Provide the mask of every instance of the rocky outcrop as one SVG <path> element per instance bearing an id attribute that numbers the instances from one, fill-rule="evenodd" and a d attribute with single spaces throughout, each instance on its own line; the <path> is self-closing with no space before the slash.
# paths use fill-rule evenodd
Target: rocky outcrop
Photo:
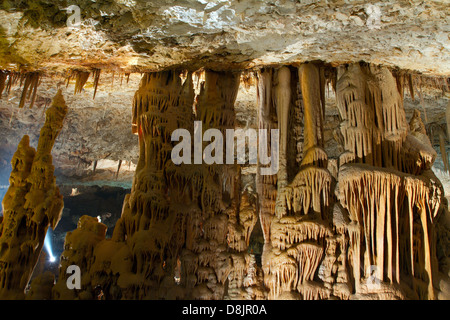
<path id="1" fill-rule="evenodd" d="M 43 246 L 48 226 L 54 229 L 58 223 L 63 209 L 63 200 L 55 181 L 51 152 L 56 139 L 61 129 L 68 109 L 60 90 L 54 98 L 51 106 L 46 113 L 46 121 L 41 130 L 37 150 L 29 146 L 29 138 L 26 134 L 22 139 L 12 160 L 12 170 L 10 180 L 10 186 L 2 202 L 3 216 L 0 227 L 0 299 L 20 299 L 24 297 L 24 292 Z"/>

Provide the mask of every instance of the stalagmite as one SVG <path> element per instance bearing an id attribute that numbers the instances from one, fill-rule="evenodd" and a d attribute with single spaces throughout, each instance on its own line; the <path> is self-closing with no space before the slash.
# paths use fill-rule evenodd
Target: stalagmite
<path id="1" fill-rule="evenodd" d="M 85 256 L 93 258 L 83 281 L 83 298 L 96 298 L 96 287 L 107 298 L 139 299 L 150 298 L 178 299 L 182 298 L 201 299 L 224 299 L 226 279 L 234 279 L 237 287 L 244 289 L 243 282 L 247 270 L 256 268 L 249 264 L 245 251 L 248 246 L 250 235 L 256 220 L 254 209 L 246 196 L 240 196 L 236 190 L 238 173 L 234 165 L 175 165 L 170 158 L 173 145 L 171 134 L 175 129 L 184 128 L 193 134 L 195 116 L 203 122 L 203 129 L 216 128 L 223 131 L 234 126 L 234 104 L 239 83 L 239 73 L 205 71 L 205 80 L 200 89 L 196 107 L 197 114 L 193 114 L 194 94 L 192 73 L 188 73 L 183 84 L 180 71 L 165 71 L 167 72 L 145 74 L 135 95 L 132 116 L 133 131 L 139 136 L 140 155 L 131 192 L 125 198 L 121 217 L 116 224 L 112 239 L 100 237 Z M 70 261 L 80 254 L 69 250 L 63 254 L 65 260 Z M 65 241 L 76 247 L 76 239 L 82 237 L 75 234 Z M 82 227 L 79 232 L 91 232 L 98 223 L 92 222 L 92 228 Z M 66 294 L 60 287 L 55 293 L 61 298 Z M 112 264 L 108 271 L 102 270 L 104 263 Z M 261 296 L 256 285 L 252 285 L 254 294 Z M 65 266 L 59 272 L 63 274 Z"/>
<path id="2" fill-rule="evenodd" d="M 64 245 L 64 250 L 61 256 L 60 267 L 58 281 L 53 290 L 54 299 L 68 300 L 77 298 L 82 299 L 93 299 L 90 275 L 92 271 L 92 266 L 95 260 L 94 255 L 94 250 L 96 245 L 105 239 L 106 231 L 106 226 L 98 222 L 97 218 L 84 215 L 78 221 L 77 229 L 72 232 L 67 233 Z M 67 283 L 68 277 L 72 274 L 67 272 L 69 267 L 74 265 L 80 268 L 81 284 L 81 288 L 75 290 L 68 288 Z"/>
<path id="3" fill-rule="evenodd" d="M 0 226 L 0 246 L 1 250 L 0 257 L 0 298 L 5 299 L 19 299 L 24 298 L 24 290 L 30 278 L 43 246 L 44 240 L 48 226 L 55 228 L 60 218 L 63 207 L 63 201 L 55 182 L 51 151 L 58 135 L 62 128 L 64 118 L 67 112 L 67 107 L 60 90 L 53 99 L 51 107 L 47 110 L 45 123 L 41 130 L 37 150 L 29 146 L 29 138 L 26 134 L 22 139 L 12 160 L 12 172 L 10 178 L 10 186 L 2 202 L 4 216 Z"/>
<path id="4" fill-rule="evenodd" d="M 52 290 L 54 285 L 55 279 L 54 274 L 49 271 L 47 271 L 34 278 L 31 282 L 30 286 L 30 290 L 25 298 L 28 300 L 52 300 Z"/>

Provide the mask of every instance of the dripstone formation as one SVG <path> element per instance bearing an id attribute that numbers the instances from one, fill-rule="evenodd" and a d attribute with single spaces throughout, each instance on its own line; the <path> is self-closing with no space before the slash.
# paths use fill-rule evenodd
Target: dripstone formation
<path id="1" fill-rule="evenodd" d="M 54 98 L 51 106 L 46 112 L 46 121 L 40 132 L 37 150 L 29 146 L 29 138 L 26 134 L 22 139 L 12 160 L 12 170 L 10 178 L 10 186 L 2 202 L 3 215 L 0 226 L 0 299 L 21 299 L 25 297 L 24 291 L 29 281 L 42 249 L 48 227 L 55 228 L 61 216 L 64 204 L 55 181 L 51 151 L 58 135 L 62 128 L 64 119 L 68 109 L 60 90 Z"/>
<path id="2" fill-rule="evenodd" d="M 203 70 L 198 71 L 170 70 L 144 74 L 132 105 L 132 131 L 138 136 L 140 154 L 130 194 L 125 197 L 121 217 L 116 223 L 112 238 L 106 239 L 106 226 L 93 217 L 83 216 L 79 221 L 77 229 L 67 234 L 57 282 L 53 286 L 47 273 L 33 282 L 30 295 L 64 299 L 344 299 L 428 299 L 449 298 L 442 284 L 449 283 L 448 273 L 449 231 L 445 225 L 448 209 L 442 185 L 431 169 L 437 155 L 428 137 L 420 112 L 415 111 L 408 124 L 403 104 L 404 75 L 384 67 L 360 62 L 335 67 L 321 62 L 308 62 L 303 64 L 263 68 L 255 71 L 257 86 L 257 130 L 269 132 L 265 138 L 258 136 L 259 143 L 267 142 L 267 156 L 278 156 L 278 171 L 268 175 L 262 173 L 271 165 L 257 162 L 256 171 L 242 170 L 252 166 L 227 162 L 224 150 L 234 141 L 223 139 L 225 148 L 217 147 L 227 131 L 237 127 L 235 105 L 242 72 Z M 63 104 L 58 95 L 47 115 L 59 124 L 45 125 L 36 156 L 25 136 L 14 156 L 10 190 L 3 203 L 5 215 L 1 227 L 1 296 L 6 297 L 21 297 L 41 248 L 47 227 L 57 223 L 62 207 L 52 174 L 50 150 L 64 116 L 56 111 Z M 325 133 L 327 100 L 334 98 L 340 125 L 333 132 L 336 148 L 330 151 Z M 182 129 L 192 138 L 182 156 L 190 161 L 174 163 L 172 153 L 177 142 L 171 135 L 177 129 Z M 77 265 L 81 271 L 81 289 L 67 288 L 67 267 Z M 263 234 L 262 255 L 253 253 L 251 244 L 258 230 Z M 275 128 L 280 138 L 276 142 L 269 133 Z M 206 163 L 208 154 L 217 160 L 212 164 Z M 254 182 L 254 187 L 244 184 L 244 180 Z M 21 268 L 9 268 L 18 261 Z M 331 86 L 333 95 L 326 94 Z"/>

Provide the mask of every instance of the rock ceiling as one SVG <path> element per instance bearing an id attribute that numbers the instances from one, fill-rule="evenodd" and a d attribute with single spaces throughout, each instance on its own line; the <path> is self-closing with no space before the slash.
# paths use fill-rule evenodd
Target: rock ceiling
<path id="1" fill-rule="evenodd" d="M 281 0 L 277 1 L 169 0 L 146 1 L 140 0 L 85 0 L 77 1 L 81 26 L 71 29 L 66 25 L 77 22 L 76 11 L 66 11 L 71 2 L 42 0 L 33 2 L 8 0 L 3 2 L 0 9 L 1 54 L 0 63 L 2 69 L 15 69 L 21 66 L 30 70 L 60 71 L 70 68 L 95 67 L 134 71 L 160 70 L 171 66 L 208 67 L 215 69 L 240 68 L 249 68 L 262 65 L 296 63 L 313 60 L 320 60 L 336 64 L 363 60 L 367 62 L 416 71 L 431 75 L 448 75 L 450 71 L 449 55 L 450 51 L 449 33 L 450 19 L 448 1 L 349 1 L 339 0 L 321 1 L 305 0 L 293 1 Z"/>

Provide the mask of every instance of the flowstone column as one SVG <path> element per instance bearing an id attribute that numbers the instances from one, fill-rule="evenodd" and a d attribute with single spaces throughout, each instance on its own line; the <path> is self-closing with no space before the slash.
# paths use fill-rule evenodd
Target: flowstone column
<path id="1" fill-rule="evenodd" d="M 341 157 L 339 162 L 339 185 L 337 192 L 342 208 L 351 220 L 347 227 L 349 240 L 348 259 L 354 285 L 354 294 L 361 295 L 377 294 L 385 299 L 398 298 L 435 299 L 433 280 L 437 272 L 435 225 L 441 211 L 443 191 L 439 181 L 430 170 L 436 155 L 428 140 L 423 135 L 423 124 L 417 114 L 412 120 L 410 133 L 405 117 L 402 98 L 398 91 L 395 78 L 388 69 L 375 66 L 353 64 L 340 70 L 337 85 L 337 104 L 342 119 L 341 130 L 344 138 L 346 151 Z"/>
<path id="2" fill-rule="evenodd" d="M 26 134 L 20 142 L 17 150 L 12 159 L 12 170 L 10 178 L 10 186 L 2 202 L 4 215 L 0 225 L 0 299 L 24 299 L 24 290 L 29 281 L 42 249 L 48 226 L 55 228 L 60 219 L 64 204 L 55 181 L 51 152 L 55 141 L 62 128 L 67 109 L 62 93 L 58 91 L 52 102 L 51 106 L 46 112 L 46 120 L 40 132 L 37 150 L 29 146 L 29 138 Z"/>
<path id="3" fill-rule="evenodd" d="M 186 281 L 187 298 L 198 299 L 223 299 L 226 292 L 226 283 L 233 266 L 233 262 L 228 251 L 227 235 L 228 227 L 228 218 L 227 211 L 232 210 L 236 212 L 239 200 L 235 198 L 235 181 L 238 173 L 236 165 L 224 165 L 225 154 L 221 144 L 214 151 L 210 150 L 219 163 L 215 162 L 211 164 L 199 164 L 194 170 L 197 184 L 192 187 L 199 207 L 191 213 L 187 221 L 186 232 L 187 236 L 186 247 L 183 251 L 181 263 L 182 271 L 182 281 Z M 217 139 L 226 135 L 226 129 L 234 129 L 235 115 L 234 106 L 239 86 L 240 74 L 231 72 L 218 72 L 206 70 L 205 75 L 205 81 L 201 87 L 196 107 L 196 119 L 202 123 L 202 137 L 207 129 L 217 129 L 220 134 L 210 138 L 210 142 L 218 143 Z M 194 152 L 202 152 L 203 149 Z M 209 148 L 210 144 L 205 149 Z"/>
<path id="4" fill-rule="evenodd" d="M 183 294 L 177 287 L 174 277 L 185 239 L 185 222 L 188 214 L 191 210 L 188 199 L 188 186 L 191 181 L 187 179 L 181 168 L 175 168 L 170 158 L 173 146 L 171 135 L 173 131 L 188 124 L 194 96 L 192 81 L 189 76 L 183 84 L 180 71 L 166 71 L 158 73 L 150 73 L 145 75 L 135 96 L 133 108 L 133 130 L 139 135 L 140 154 L 131 193 L 125 197 L 122 215 L 116 225 L 112 240 L 118 242 L 126 242 L 132 260 L 131 269 L 120 274 L 117 283 L 122 290 L 122 296 L 127 299 L 160 298 L 176 298 Z"/>
<path id="5" fill-rule="evenodd" d="M 266 241 L 263 256 L 264 282 L 269 291 L 269 299 L 322 299 L 330 296 L 330 291 L 317 276 L 317 270 L 325 255 L 326 241 L 332 234 L 329 218 L 332 176 L 327 169 L 327 156 L 323 148 L 324 95 L 325 79 L 323 66 L 310 63 L 302 65 L 299 69 L 291 67 L 283 67 L 272 73 L 266 70 L 260 73 L 258 91 L 260 128 L 266 128 L 275 122 L 271 110 L 276 110 L 276 117 L 280 134 L 280 169 L 276 177 L 266 176 L 259 176 L 260 213 Z M 301 130 L 291 121 L 299 121 L 294 117 L 288 117 L 289 114 L 300 115 Z M 302 142 L 295 150 L 287 149 L 287 145 L 292 145 L 292 141 Z M 295 139 L 289 138 L 300 135 Z"/>

